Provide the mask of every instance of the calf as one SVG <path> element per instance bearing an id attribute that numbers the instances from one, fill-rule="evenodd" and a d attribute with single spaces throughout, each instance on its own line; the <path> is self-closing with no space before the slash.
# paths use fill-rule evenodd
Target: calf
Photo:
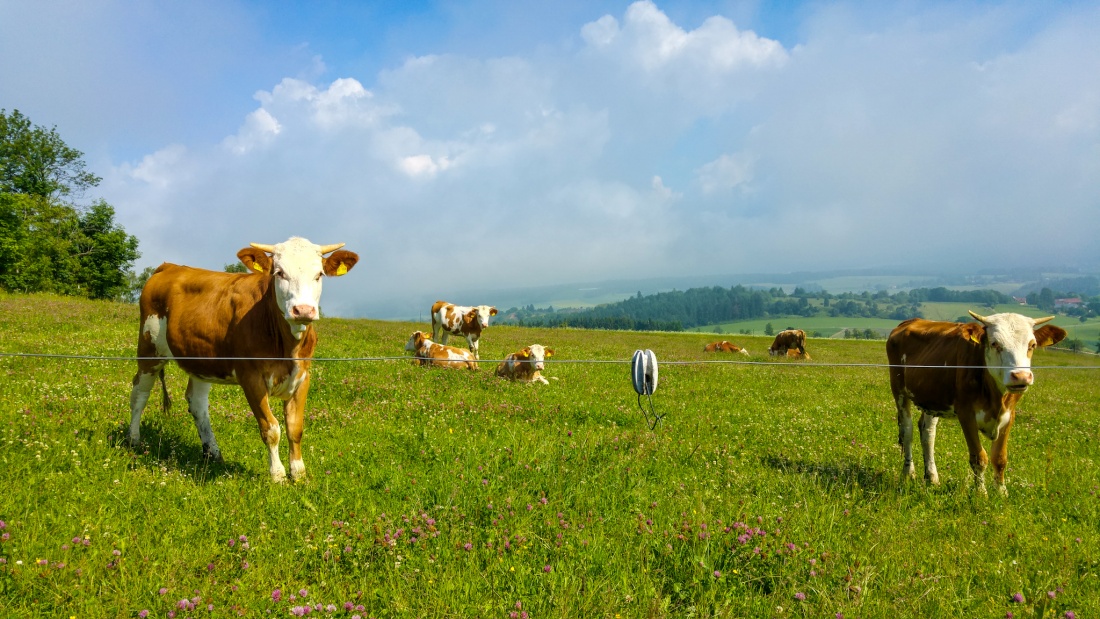
<path id="1" fill-rule="evenodd" d="M 713 342 L 704 346 L 704 352 L 724 352 L 739 353 L 745 355 L 749 355 L 749 352 L 745 349 L 739 347 L 727 341 L 723 340 L 724 341 Z"/>
<path id="2" fill-rule="evenodd" d="M 305 404 L 310 382 L 310 365 L 317 339 L 313 324 L 318 318 L 323 275 L 342 276 L 358 262 L 357 254 L 338 249 L 344 244 L 319 246 L 299 237 L 274 245 L 253 243 L 236 254 L 250 273 L 230 274 L 165 263 L 159 266 L 143 287 L 139 302 L 140 324 L 137 351 L 139 359 L 130 398 L 131 414 L 129 437 L 132 445 L 140 444 L 140 419 L 157 377 L 163 382 L 163 368 L 171 358 L 189 375 L 186 396 L 202 445 L 204 455 L 219 460 L 223 458 L 211 426 L 207 400 L 212 384 L 239 384 L 259 425 L 260 436 L 268 449 L 270 475 L 275 482 L 285 481 L 286 471 L 279 457 L 280 425 L 272 413 L 268 399 L 273 396 L 284 401 L 283 407 L 289 442 L 290 477 L 295 480 L 305 474 L 301 451 Z"/>
<path id="3" fill-rule="evenodd" d="M 1055 325 L 1043 325 L 1054 317 L 1033 319 L 1014 313 L 993 314 L 987 317 L 969 312 L 979 322 L 957 323 L 912 319 L 903 322 L 891 332 L 886 346 L 890 369 L 890 384 L 897 411 L 898 439 L 903 455 L 902 476 L 915 477 L 911 446 L 913 429 L 910 406 L 915 403 L 921 413 L 918 423 L 925 468 L 925 478 L 932 484 L 940 483 L 934 457 L 936 429 L 940 417 L 957 417 L 963 429 L 976 488 L 980 493 L 986 493 L 984 475 L 989 459 L 981 443 L 980 433 L 991 439 L 995 482 L 999 493 L 1006 495 L 1004 475 L 1007 464 L 1007 441 L 1020 399 L 1034 380 L 1030 362 L 1035 348 L 1049 346 L 1062 340 L 1067 333 Z"/>
<path id="4" fill-rule="evenodd" d="M 517 352 L 512 353 L 506 356 L 496 369 L 496 375 L 521 382 L 527 383 L 540 382 L 544 384 L 550 384 L 540 373 L 544 368 L 544 360 L 554 354 L 553 349 L 537 344 L 532 344 Z"/>
<path id="5" fill-rule="evenodd" d="M 805 355 L 805 342 L 806 336 L 804 331 L 799 329 L 788 329 L 778 333 L 769 349 L 769 356 L 781 356 L 786 355 L 788 350 L 793 348 L 797 349 L 798 353 Z"/>
<path id="6" fill-rule="evenodd" d="M 466 368 L 472 370 L 478 370 L 478 365 L 472 353 L 455 347 L 438 344 L 429 339 L 426 333 L 416 330 L 405 345 L 405 350 L 414 353 L 414 363 L 418 365 L 433 365 L 454 368 Z"/>
<path id="7" fill-rule="evenodd" d="M 456 305 L 442 301 L 436 301 L 431 308 L 432 326 L 432 337 L 439 340 L 442 344 L 446 344 L 451 334 L 465 337 L 469 347 L 475 358 L 479 358 L 478 349 L 478 343 L 482 330 L 488 326 L 490 317 L 499 313 L 495 307 L 484 305 L 469 307 Z"/>

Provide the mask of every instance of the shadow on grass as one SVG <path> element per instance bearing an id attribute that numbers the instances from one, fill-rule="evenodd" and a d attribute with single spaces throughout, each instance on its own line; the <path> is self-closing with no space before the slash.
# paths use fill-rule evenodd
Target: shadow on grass
<path id="1" fill-rule="evenodd" d="M 213 460 L 204 456 L 201 443 L 183 439 L 175 434 L 165 432 L 157 424 L 147 424 L 143 422 L 141 426 L 141 445 L 134 447 L 129 444 L 129 425 L 120 425 L 107 436 L 111 443 L 129 450 L 138 457 L 134 465 L 150 469 L 165 466 L 185 473 L 202 485 L 228 476 L 239 476 L 247 474 L 249 470 L 238 463 Z"/>
<path id="2" fill-rule="evenodd" d="M 793 460 L 784 456 L 768 455 L 761 459 L 766 466 L 782 472 L 798 474 L 811 479 L 825 487 L 840 486 L 858 486 L 863 489 L 878 492 L 895 489 L 898 485 L 896 477 L 880 470 L 870 469 L 855 463 L 844 464 L 811 462 L 803 460 Z"/>

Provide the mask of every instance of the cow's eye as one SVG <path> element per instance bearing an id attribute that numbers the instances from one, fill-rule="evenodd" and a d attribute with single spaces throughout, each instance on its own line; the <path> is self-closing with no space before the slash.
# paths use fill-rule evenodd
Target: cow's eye
<path id="1" fill-rule="evenodd" d="M 323 274 L 323 272 L 321 272 L 317 274 L 315 280 L 319 282 L 320 281 L 321 281 Z"/>
<path id="2" fill-rule="evenodd" d="M 282 269 L 277 268 L 273 270 L 273 275 L 281 279 L 286 279 L 286 275 Z"/>
<path id="3" fill-rule="evenodd" d="M 1000 352 L 1003 350 L 1003 346 L 997 342 L 992 342 L 991 346 L 995 351 Z"/>

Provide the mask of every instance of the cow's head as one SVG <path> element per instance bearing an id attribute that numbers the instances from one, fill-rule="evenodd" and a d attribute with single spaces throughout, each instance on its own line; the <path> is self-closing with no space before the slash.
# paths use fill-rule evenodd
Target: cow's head
<path id="1" fill-rule="evenodd" d="M 407 342 L 404 348 L 407 351 L 414 352 L 420 349 L 425 341 L 430 341 L 430 340 L 427 334 L 421 331 L 415 331 Z"/>
<path id="2" fill-rule="evenodd" d="M 274 245 L 254 243 L 238 252 L 238 257 L 247 268 L 273 278 L 276 302 L 296 338 L 300 337 L 312 321 L 318 319 L 323 275 L 339 276 L 348 272 L 358 261 L 357 254 L 344 250 L 338 251 L 344 243 L 322 246 L 316 245 L 303 238 L 293 237 L 284 242 Z"/>
<path id="3" fill-rule="evenodd" d="M 471 308 L 466 315 L 466 321 L 472 324 L 476 322 L 482 328 L 488 327 L 490 316 L 495 316 L 498 312 L 495 307 L 484 305 L 480 305 Z"/>
<path id="4" fill-rule="evenodd" d="M 531 365 L 535 370 L 540 371 L 544 369 L 544 360 L 552 356 L 554 353 L 553 349 L 537 344 L 533 344 L 526 347 L 517 354 L 520 360 Z"/>
<path id="5" fill-rule="evenodd" d="M 1050 346 L 1064 339 L 1067 334 L 1063 329 L 1053 325 L 1039 326 L 1053 319 L 1053 316 L 1035 319 L 1014 313 L 1002 313 L 983 317 L 970 310 L 970 314 L 982 325 L 964 325 L 964 332 L 973 341 L 980 344 L 984 342 L 985 359 L 988 370 L 1004 390 L 1023 393 L 1034 381 L 1031 365 L 1031 358 L 1036 347 Z"/>

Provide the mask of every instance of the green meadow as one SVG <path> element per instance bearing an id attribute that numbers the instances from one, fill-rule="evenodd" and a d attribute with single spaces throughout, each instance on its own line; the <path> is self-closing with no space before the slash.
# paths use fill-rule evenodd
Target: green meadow
<path id="1" fill-rule="evenodd" d="M 489 360 L 477 372 L 414 367 L 401 352 L 416 323 L 321 319 L 304 435 L 305 482 L 273 485 L 257 427 L 238 387 L 216 385 L 211 394 L 211 416 L 225 462 L 206 462 L 183 396 L 186 378 L 174 365 L 167 368 L 172 407 L 165 412 L 155 390 L 142 420 L 142 446 L 128 446 L 129 394 L 137 327 L 137 306 L 56 297 L 0 295 L 0 352 L 83 355 L 90 358 L 0 357 L 0 617 L 473 617 L 538 619 L 592 617 L 1100 617 L 1100 423 L 1100 372 L 1096 357 L 1049 350 L 1036 353 L 1037 383 L 1025 396 L 1010 438 L 1007 498 L 973 493 L 965 443 L 954 421 L 941 423 L 937 451 L 942 486 L 897 479 L 901 463 L 882 341 L 809 339 L 813 363 L 770 359 L 764 353 L 771 338 L 738 336 L 754 356 L 703 354 L 714 334 L 583 331 L 490 326 L 481 339 L 482 357 L 495 359 L 534 342 L 554 348 L 546 385 L 513 384 L 495 377 Z M 629 380 L 629 356 L 640 347 L 654 349 L 661 366 L 652 406 L 664 419 L 650 430 Z"/>

